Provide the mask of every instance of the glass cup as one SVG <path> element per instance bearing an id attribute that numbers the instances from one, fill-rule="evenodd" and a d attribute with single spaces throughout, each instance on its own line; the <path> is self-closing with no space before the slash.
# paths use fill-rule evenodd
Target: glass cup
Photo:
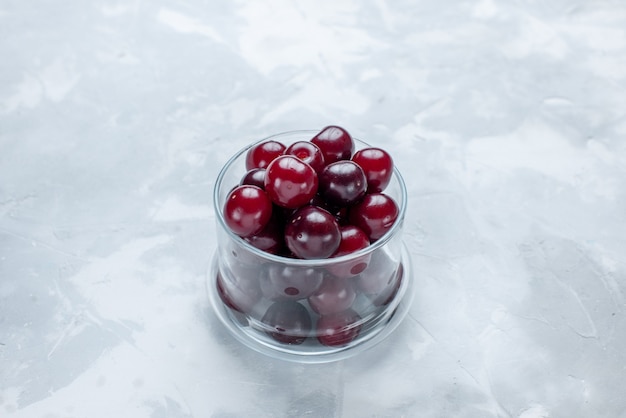
<path id="1" fill-rule="evenodd" d="M 217 178 L 213 195 L 217 224 L 217 247 L 207 279 L 208 293 L 215 312 L 221 321 L 236 339 L 253 349 L 273 357 L 305 363 L 327 362 L 349 357 L 379 342 L 391 333 L 407 313 L 413 294 L 413 284 L 410 259 L 401 239 L 407 199 L 405 184 L 396 167 L 389 185 L 383 192 L 394 199 L 400 212 L 395 223 L 387 233 L 366 248 L 350 254 L 334 258 L 309 260 L 290 258 L 271 254 L 258 249 L 232 232 L 224 222 L 223 209 L 227 194 L 239 183 L 246 172 L 245 161 L 247 150 L 262 141 L 275 140 L 288 146 L 293 142 L 311 139 L 318 131 L 294 131 L 275 135 L 252 144 L 235 154 L 223 167 Z M 357 139 L 353 139 L 357 150 L 370 146 Z"/>

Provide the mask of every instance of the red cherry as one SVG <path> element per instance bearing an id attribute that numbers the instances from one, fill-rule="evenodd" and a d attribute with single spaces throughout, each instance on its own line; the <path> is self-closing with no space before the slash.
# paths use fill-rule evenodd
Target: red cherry
<path id="1" fill-rule="evenodd" d="M 347 206 L 355 202 L 365 194 L 367 189 L 367 181 L 364 173 L 361 167 L 352 161 L 346 160 L 342 160 L 327 165 L 319 175 L 319 192 L 329 204 L 339 207 Z"/>
<path id="2" fill-rule="evenodd" d="M 310 334 L 312 327 L 312 322 L 309 314 L 306 308 L 297 302 L 291 301 L 279 301 L 270 306 L 262 318 L 261 321 L 268 326 L 267 334 L 275 340 L 284 344 L 295 345 L 302 344 Z"/>
<path id="3" fill-rule="evenodd" d="M 262 168 L 255 168 L 248 171 L 243 177 L 240 182 L 240 185 L 253 185 L 258 187 L 264 190 L 264 185 L 265 173 L 266 169 Z"/>
<path id="4" fill-rule="evenodd" d="M 342 312 L 321 316 L 317 322 L 316 333 L 319 342 L 324 345 L 333 347 L 344 346 L 355 340 L 358 336 L 361 330 L 361 318 L 352 308 Z"/>
<path id="5" fill-rule="evenodd" d="M 391 156 L 385 151 L 379 148 L 365 148 L 356 152 L 351 159 L 360 166 L 363 170 L 367 179 L 368 186 L 367 191 L 369 193 L 380 192 L 384 190 L 390 182 L 393 171 L 393 162 Z"/>
<path id="6" fill-rule="evenodd" d="M 344 280 L 331 276 L 327 276 L 322 283 L 318 290 L 312 295 L 308 299 L 309 304 L 313 311 L 321 315 L 327 315 L 344 311 L 350 308 L 356 297 L 356 293 L 350 280 Z"/>
<path id="7" fill-rule="evenodd" d="M 366 234 L 356 226 L 352 225 L 348 225 L 340 227 L 341 241 L 337 251 L 333 255 L 333 257 L 337 257 L 349 254 L 369 246 L 370 242 Z M 361 273 L 358 272 L 354 274 Z"/>
<path id="8" fill-rule="evenodd" d="M 338 224 L 333 215 L 326 211 L 318 207 L 309 205 L 301 208 L 294 212 L 285 229 L 285 241 L 287 246 L 297 257 L 305 259 L 316 259 L 327 258 L 334 253 L 340 244 L 341 236 Z"/>
<path id="9" fill-rule="evenodd" d="M 235 188 L 230 192 L 226 200 L 223 211 L 224 219 L 228 227 L 236 234 L 243 237 L 257 233 L 263 229 L 270 219 L 272 212 L 272 204 L 270 199 L 266 193 L 258 187 L 249 185 L 243 185 Z"/>
<path id="10" fill-rule="evenodd" d="M 266 170 L 265 181 L 265 189 L 272 201 L 276 204 L 283 207 L 294 209 L 306 204 L 312 199 L 317 191 L 318 185 L 318 178 L 316 173 L 312 167 L 294 156 L 288 155 L 283 155 L 273 160 L 268 166 Z"/>
<path id="11" fill-rule="evenodd" d="M 351 225 L 340 226 L 341 239 L 340 244 L 337 250 L 332 256 L 334 258 L 349 254 L 365 248 L 369 246 L 370 242 L 366 234 L 361 230 L 355 226 Z M 341 278 L 347 278 L 352 277 L 362 272 L 368 267 L 371 256 L 368 254 L 336 264 L 331 264 L 326 269 L 335 276 Z"/>
<path id="12" fill-rule="evenodd" d="M 381 193 L 366 194 L 362 201 L 350 208 L 349 213 L 349 222 L 364 231 L 372 241 L 381 238 L 393 225 L 398 217 L 399 211 L 395 201 L 390 197 Z"/>
<path id="13" fill-rule="evenodd" d="M 354 141 L 348 132 L 343 128 L 336 126 L 328 126 L 318 133 L 315 137 L 311 139 L 311 142 L 318 146 L 324 156 L 325 163 L 327 165 L 339 160 L 348 160 L 350 159 L 355 148 Z"/>
<path id="14" fill-rule="evenodd" d="M 310 141 L 297 141 L 289 146 L 284 153 L 286 155 L 293 155 L 309 165 L 318 173 L 323 169 L 325 165 L 324 156 L 319 147 Z"/>
<path id="15" fill-rule="evenodd" d="M 252 147 L 247 151 L 245 164 L 248 171 L 254 168 L 266 168 L 269 164 L 272 161 L 277 157 L 283 154 L 286 148 L 282 143 L 272 140 L 268 140 Z"/>

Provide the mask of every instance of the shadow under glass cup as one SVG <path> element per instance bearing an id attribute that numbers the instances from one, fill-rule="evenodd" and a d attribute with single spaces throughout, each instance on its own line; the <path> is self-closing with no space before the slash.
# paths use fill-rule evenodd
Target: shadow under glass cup
<path id="1" fill-rule="evenodd" d="M 276 358 L 305 363 L 317 363 L 333 361 L 349 357 L 379 342 L 391 333 L 407 313 L 413 296 L 413 283 L 410 259 L 401 238 L 407 200 L 405 183 L 395 167 L 391 181 L 383 193 L 393 198 L 399 208 L 399 215 L 394 225 L 385 235 L 364 249 L 341 257 L 311 260 L 295 259 L 271 254 L 258 249 L 232 232 L 225 223 L 223 209 L 227 195 L 237 185 L 246 172 L 245 161 L 247 151 L 256 144 L 269 140 L 279 141 L 288 147 L 293 142 L 310 140 L 318 131 L 294 131 L 279 134 L 263 139 L 242 149 L 227 162 L 219 174 L 214 189 L 214 206 L 217 222 L 217 247 L 207 279 L 207 287 L 211 303 L 218 317 L 235 338 L 252 349 Z M 353 139 L 357 150 L 370 146 L 357 139 Z"/>

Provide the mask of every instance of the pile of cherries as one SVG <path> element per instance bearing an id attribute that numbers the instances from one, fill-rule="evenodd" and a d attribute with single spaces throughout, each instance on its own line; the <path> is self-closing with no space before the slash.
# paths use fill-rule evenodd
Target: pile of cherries
<path id="1" fill-rule="evenodd" d="M 287 146 L 275 140 L 268 140 L 255 145 L 247 151 L 245 163 L 247 172 L 229 193 L 223 207 L 223 219 L 232 232 L 260 250 L 283 257 L 314 260 L 341 257 L 363 249 L 385 235 L 396 222 L 399 212 L 396 202 L 384 192 L 393 175 L 393 160 L 387 152 L 379 148 L 368 147 L 355 151 L 355 143 L 347 130 L 337 126 L 328 126 L 309 140 L 301 140 Z M 401 270 L 395 269 L 389 274 L 390 259 L 383 253 L 374 252 L 342 263 L 329 264 L 326 269 L 293 267 L 270 263 L 264 268 L 230 263 L 235 276 L 228 280 L 218 275 L 218 292 L 224 303 L 236 312 L 249 313 L 261 297 L 272 302 L 260 319 L 268 335 L 283 344 L 300 344 L 306 340 L 314 327 L 318 342 L 327 346 L 344 346 L 359 336 L 361 317 L 352 307 L 358 292 L 370 295 L 374 305 L 380 306 L 390 302 L 399 285 Z M 309 309 L 297 301 L 306 301 Z M 314 325 L 310 311 L 316 316 Z"/>

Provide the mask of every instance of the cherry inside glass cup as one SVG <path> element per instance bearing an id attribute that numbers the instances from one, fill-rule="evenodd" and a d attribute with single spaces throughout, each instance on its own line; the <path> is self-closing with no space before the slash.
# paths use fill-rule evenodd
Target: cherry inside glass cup
<path id="1" fill-rule="evenodd" d="M 342 214 L 332 212 L 336 202 L 347 198 L 334 189 L 328 193 L 334 197 L 323 211 L 341 219 L 338 233 L 345 240 L 344 251 L 340 251 L 339 244 L 321 258 L 302 259 L 294 257 L 289 248 L 299 249 L 298 243 L 280 244 L 284 247 L 279 250 L 263 230 L 245 237 L 251 225 L 232 230 L 224 214 L 224 208 L 235 187 L 246 183 L 244 179 L 250 168 L 249 150 L 257 144 L 273 140 L 288 147 L 314 138 L 320 131 L 295 131 L 276 135 L 259 141 L 241 150 L 227 162 L 218 176 L 214 191 L 214 203 L 217 222 L 217 248 L 208 280 L 208 289 L 217 315 L 237 339 L 256 350 L 283 359 L 307 362 L 322 362 L 347 357 L 377 342 L 393 328 L 401 318 L 398 311 L 405 313 L 410 300 L 410 265 L 401 237 L 406 205 L 406 189 L 400 173 L 395 168 L 382 194 L 396 204 L 395 222 L 381 235 L 380 230 L 370 231 L 375 237 L 365 246 L 359 228 L 340 224 L 349 220 L 349 208 Z M 319 219 L 318 206 L 295 201 L 293 196 L 277 196 L 283 205 L 273 204 L 272 221 L 262 220 L 271 228 L 287 233 L 307 216 Z M 293 217 L 299 211 L 303 213 L 289 226 L 276 225 L 276 218 Z M 355 138 L 352 155 L 362 149 L 372 148 L 367 144 Z M 353 176 L 354 167 L 339 167 L 327 170 Z M 363 203 L 364 189 L 350 192 L 355 195 L 354 205 Z M 319 167 L 314 171 L 322 179 L 323 187 L 333 187 L 332 181 L 325 180 Z M 377 188 L 369 200 L 387 202 L 377 196 L 381 194 Z M 298 241 L 298 235 L 304 236 L 304 247 L 310 246 L 304 234 L 293 234 L 293 240 Z M 260 248 L 260 238 L 267 247 L 271 252 Z M 309 200 L 313 202 L 320 196 L 311 196 Z M 251 199 L 258 198 L 253 192 Z M 359 216 L 353 215 L 359 223 Z"/>

